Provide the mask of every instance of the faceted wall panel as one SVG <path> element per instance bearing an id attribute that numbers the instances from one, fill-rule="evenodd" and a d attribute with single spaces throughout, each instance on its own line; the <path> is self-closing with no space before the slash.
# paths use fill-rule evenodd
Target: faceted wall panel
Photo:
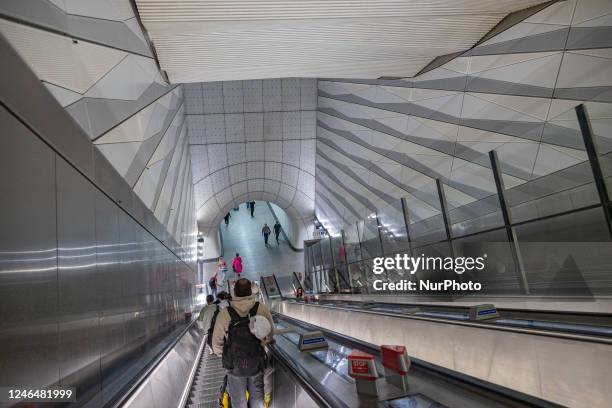
<path id="1" fill-rule="evenodd" d="M 316 213 L 336 233 L 343 226 L 365 218 L 375 209 L 396 204 L 400 197 L 406 197 L 416 211 L 411 222 L 424 221 L 436 214 L 427 210 L 432 204 L 430 195 L 424 193 L 439 178 L 444 184 L 451 209 L 473 205 L 496 193 L 487 153 L 495 149 L 500 160 L 505 186 L 511 197 L 545 196 L 558 192 L 577 180 L 572 169 L 587 160 L 574 109 L 577 104 L 586 103 L 601 154 L 612 151 L 610 118 L 612 110 L 612 3 L 593 0 L 556 2 L 502 30 L 495 30 L 472 48 L 447 60 L 442 65 L 433 63 L 413 78 L 390 80 L 319 79 L 318 98 L 316 160 Z"/>
<path id="2" fill-rule="evenodd" d="M 193 105 L 192 95 L 183 96 L 182 87 L 167 83 L 159 71 L 154 57 L 137 20 L 129 0 L 67 1 L 33 0 L 28 2 L 6 1 L 0 7 L 0 32 L 10 43 L 52 94 L 81 127 L 96 146 L 190 256 L 194 255 L 197 230 L 187 131 L 183 113 Z M 197 106 L 202 108 L 202 101 L 196 101 Z M 233 104 L 230 96 L 228 104 Z"/>

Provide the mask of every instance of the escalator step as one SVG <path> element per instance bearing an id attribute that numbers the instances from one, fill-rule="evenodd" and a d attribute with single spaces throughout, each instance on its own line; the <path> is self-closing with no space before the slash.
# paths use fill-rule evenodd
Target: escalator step
<path id="1" fill-rule="evenodd" d="M 219 399 L 219 397 L 218 393 L 213 393 L 215 394 L 204 395 L 197 397 L 190 397 L 187 402 L 190 403 L 197 403 L 206 402 Z"/>
<path id="2" fill-rule="evenodd" d="M 194 379 L 194 383 L 200 383 L 209 381 L 213 381 L 218 378 L 222 380 L 225 375 L 225 371 L 218 371 L 216 372 L 212 372 L 206 375 L 199 376 Z"/>
<path id="3" fill-rule="evenodd" d="M 204 392 L 193 393 L 189 395 L 189 400 L 195 401 L 205 399 L 216 398 L 219 396 L 219 392 L 218 388 L 213 390 L 208 390 Z"/>
<path id="4" fill-rule="evenodd" d="M 218 403 L 219 397 L 218 395 L 211 395 L 211 396 L 193 399 L 189 399 L 187 403 L 188 406 L 192 404 L 202 404 L 214 402 L 214 403 Z"/>
<path id="5" fill-rule="evenodd" d="M 222 369 L 223 367 L 223 366 L 219 364 L 220 365 L 208 365 L 201 368 L 200 372 L 204 372 L 208 370 L 215 369 Z"/>
<path id="6" fill-rule="evenodd" d="M 204 384 L 197 386 L 192 387 L 190 392 L 192 393 L 205 391 L 206 390 L 213 390 L 217 389 L 218 390 L 221 384 L 217 384 L 213 383 L 214 384 Z"/>
<path id="7" fill-rule="evenodd" d="M 205 378 L 212 378 L 219 377 L 223 378 L 226 372 L 226 370 L 222 369 L 218 369 L 214 370 L 210 370 L 200 374 L 201 375 L 194 377 L 198 379 Z"/>
<path id="8" fill-rule="evenodd" d="M 198 378 L 194 380 L 193 384 L 201 384 L 211 382 L 222 381 L 224 377 L 225 373 L 223 372 L 220 372 L 216 373 L 212 373 L 211 375 L 207 376 L 203 376 Z"/>
<path id="9" fill-rule="evenodd" d="M 220 390 L 221 386 L 221 384 L 215 384 L 213 385 L 205 388 L 193 389 L 193 388 L 190 390 L 189 397 L 195 397 L 200 396 L 206 394 L 218 394 Z"/>
<path id="10" fill-rule="evenodd" d="M 198 375 L 207 375 L 212 372 L 220 372 L 225 371 L 223 367 L 211 367 L 204 370 Z"/>
<path id="11" fill-rule="evenodd" d="M 218 406 L 218 401 L 216 400 L 212 400 L 214 401 L 209 401 L 196 403 L 190 404 L 187 405 L 188 408 L 217 408 Z"/>

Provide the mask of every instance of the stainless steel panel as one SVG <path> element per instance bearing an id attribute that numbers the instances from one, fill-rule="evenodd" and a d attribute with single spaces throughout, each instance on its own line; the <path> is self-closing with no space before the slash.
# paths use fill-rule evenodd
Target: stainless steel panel
<path id="1" fill-rule="evenodd" d="M 136 398 L 132 400 L 125 405 L 126 407 L 135 408 L 151 408 L 156 406 L 151 383 L 147 381 L 146 383 L 139 392 Z"/>
<path id="2" fill-rule="evenodd" d="M 60 375 L 62 385 L 75 386 L 80 400 L 87 399 L 87 396 L 99 393 L 101 389 L 100 380 L 100 341 L 99 312 L 101 308 L 104 294 L 101 290 L 102 281 L 98 272 L 96 262 L 94 186 L 66 162 L 58 156 L 56 177 L 57 193 L 58 279 L 60 343 Z"/>
<path id="3" fill-rule="evenodd" d="M 295 402 L 295 408 L 311 408 L 317 406 L 317 405 L 314 401 L 306 391 L 300 387 L 296 385 L 295 388 L 296 395 Z"/>
<path id="4" fill-rule="evenodd" d="M 121 254 L 122 249 L 119 236 L 119 214 L 120 210 L 110 199 L 100 192 L 96 190 L 95 195 L 96 259 L 97 271 L 99 277 L 100 311 L 99 317 L 100 335 L 99 339 L 100 349 L 100 364 L 101 374 L 102 400 L 105 401 L 112 396 L 112 392 L 107 392 L 106 387 L 120 374 L 120 370 L 113 370 L 122 353 L 122 349 L 125 344 L 125 336 L 124 319 L 122 307 L 122 277 L 120 268 Z"/>
<path id="5" fill-rule="evenodd" d="M 120 238 L 123 249 L 121 259 L 121 274 L 123 277 L 122 303 L 125 320 L 126 344 L 130 345 L 137 340 L 137 326 L 135 323 L 138 318 L 138 313 L 136 305 L 137 295 L 137 289 L 135 276 L 137 272 L 138 267 L 141 262 L 140 248 L 137 239 L 136 223 L 127 215 L 121 213 L 120 218 Z"/>
<path id="6" fill-rule="evenodd" d="M 182 392 L 188 380 L 189 372 L 190 368 L 178 353 L 175 348 L 173 351 L 168 354 L 168 367 L 170 375 L 169 381 L 172 385 L 174 392 L 175 396 L 179 399 L 181 398 Z"/>
<path id="7" fill-rule="evenodd" d="M 47 386 L 59 381 L 57 309 L 57 256 L 55 188 L 55 154 L 35 136 L 2 107 L 0 107 L 0 359 L 0 384 L 7 386 Z"/>
<path id="8" fill-rule="evenodd" d="M 294 407 L 296 399 L 296 386 L 289 374 L 285 370 L 284 368 L 277 364 L 273 378 L 273 393 L 272 408 L 277 408 Z"/>
<path id="9" fill-rule="evenodd" d="M 101 172 L 98 178 L 92 176 L 90 143 L 83 145 L 77 134 L 78 128 L 41 85 L 38 80 L 20 83 L 18 72 L 5 66 L 11 73 L 0 80 L 1 99 L 41 134 L 34 135 L 8 112 L 0 107 L 0 182 L 0 374 L 0 383 L 6 385 L 48 386 L 57 383 L 76 385 L 80 405 L 97 406 L 101 404 L 100 396 L 89 398 L 103 387 L 107 398 L 146 362 L 135 359 L 160 340 L 182 318 L 183 309 L 192 305 L 191 284 L 196 274 L 88 180 L 92 180 L 105 184 L 98 187 L 105 189 L 116 182 L 105 161 L 97 160 L 95 170 Z M 80 166 L 78 171 L 52 150 L 61 151 L 71 163 Z M 18 87 L 13 89 L 6 80 L 11 75 Z M 6 43 L 0 40 L 0 50 L 7 50 Z M 2 54 L 11 57 L 11 51 Z"/>
<path id="10" fill-rule="evenodd" d="M 157 366 L 146 380 L 134 393 L 130 400 L 123 405 L 125 408 L 146 407 L 166 408 L 178 406 L 184 391 L 189 387 L 190 374 L 199 361 L 198 357 L 204 341 L 205 334 L 196 323 L 188 330 L 174 347 Z"/>
<path id="11" fill-rule="evenodd" d="M 168 368 L 167 360 L 165 360 L 156 368 L 155 372 L 150 381 L 152 387 L 153 395 L 155 402 L 155 407 L 160 408 L 172 407 L 173 406 L 172 402 L 178 401 L 179 397 L 177 398 L 169 379 L 170 379 L 170 372 Z"/>

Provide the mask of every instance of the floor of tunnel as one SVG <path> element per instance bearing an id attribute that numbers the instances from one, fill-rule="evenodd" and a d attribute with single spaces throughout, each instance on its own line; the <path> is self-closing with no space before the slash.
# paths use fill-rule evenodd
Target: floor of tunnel
<path id="1" fill-rule="evenodd" d="M 278 245 L 272 233 L 267 248 L 264 243 L 264 238 L 261 231 L 265 222 L 272 229 L 275 219 L 266 201 L 256 201 L 254 217 L 251 217 L 245 203 L 240 204 L 238 211 L 230 210 L 231 217 L 227 227 L 222 220 L 220 227 L 223 242 L 224 256 L 229 268 L 227 278 L 231 279 L 236 276 L 232 271 L 231 263 L 236 253 L 240 253 L 243 261 L 243 271 L 242 276 L 252 280 L 258 280 L 262 276 L 274 274 L 278 276 L 290 275 L 293 271 L 304 271 L 304 254 L 293 250 L 281 233 Z M 211 276 L 216 269 L 216 262 L 204 264 L 205 270 L 205 276 Z"/>

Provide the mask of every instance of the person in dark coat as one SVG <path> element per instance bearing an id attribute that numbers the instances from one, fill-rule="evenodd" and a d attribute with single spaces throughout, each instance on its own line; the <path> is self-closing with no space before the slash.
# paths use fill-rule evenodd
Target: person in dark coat
<path id="1" fill-rule="evenodd" d="M 229 219 L 231 218 L 231 214 L 228 212 L 224 217 L 225 225 L 228 226 L 229 224 Z"/>
<path id="2" fill-rule="evenodd" d="M 273 227 L 277 245 L 279 245 L 279 235 L 282 229 L 280 222 L 279 223 L 278 219 Z"/>
<path id="3" fill-rule="evenodd" d="M 254 215 L 255 201 L 251 201 L 250 204 L 250 208 L 251 216 L 253 219 Z"/>

